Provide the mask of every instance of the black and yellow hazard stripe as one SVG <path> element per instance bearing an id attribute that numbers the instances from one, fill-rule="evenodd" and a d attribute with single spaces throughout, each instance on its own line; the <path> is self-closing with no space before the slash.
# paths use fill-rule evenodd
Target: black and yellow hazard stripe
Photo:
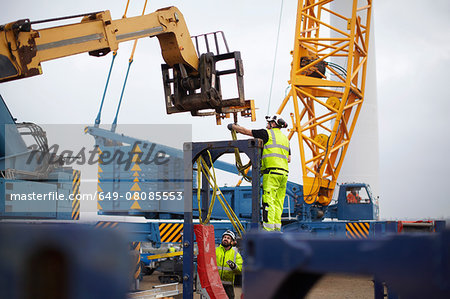
<path id="1" fill-rule="evenodd" d="M 160 235 L 161 239 L 161 242 L 180 242 L 182 241 L 182 237 L 183 223 L 161 223 L 159 226 Z"/>
<path id="2" fill-rule="evenodd" d="M 350 222 L 346 224 L 346 234 L 347 238 L 354 239 L 367 239 L 369 236 L 370 224 L 367 222 Z"/>
<path id="3" fill-rule="evenodd" d="M 71 219 L 74 220 L 79 220 L 80 216 L 80 200 L 78 200 L 76 196 L 80 194 L 80 190 L 81 172 L 77 170 L 73 170 L 72 195 L 73 194 L 72 208 L 72 212 Z"/>
<path id="4" fill-rule="evenodd" d="M 141 263 L 140 254 L 141 242 L 132 242 L 130 245 L 130 250 L 133 250 L 137 252 L 137 258 L 136 262 L 134 275 L 134 279 L 138 279 L 141 272 Z"/>
<path id="5" fill-rule="evenodd" d="M 104 229 L 108 228 L 112 229 L 117 227 L 118 223 L 119 222 L 104 221 L 100 221 L 96 223 L 95 228 L 101 228 L 99 229 L 106 228 Z"/>

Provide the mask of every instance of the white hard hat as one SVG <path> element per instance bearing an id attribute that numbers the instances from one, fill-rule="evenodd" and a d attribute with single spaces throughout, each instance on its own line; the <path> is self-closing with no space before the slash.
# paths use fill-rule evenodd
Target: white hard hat
<path id="1" fill-rule="evenodd" d="M 265 118 L 267 122 L 271 122 L 272 121 L 276 123 L 278 127 L 282 128 L 286 128 L 288 126 L 284 119 L 283 119 L 281 115 L 277 114 L 273 114 L 275 115 L 269 115 L 265 117 Z"/>
<path id="2" fill-rule="evenodd" d="M 234 232 L 230 230 L 226 230 L 222 235 L 222 239 L 225 235 L 229 235 L 235 242 L 236 238 Z"/>

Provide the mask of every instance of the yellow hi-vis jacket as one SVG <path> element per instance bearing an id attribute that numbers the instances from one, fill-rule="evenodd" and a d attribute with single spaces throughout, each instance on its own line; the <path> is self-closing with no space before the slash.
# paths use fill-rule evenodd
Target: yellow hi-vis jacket
<path id="1" fill-rule="evenodd" d="M 232 285 L 234 284 L 235 275 L 241 273 L 242 269 L 243 260 L 237 249 L 231 247 L 228 251 L 221 245 L 216 248 L 216 254 L 217 266 L 219 271 L 219 275 L 223 284 L 227 284 Z M 229 260 L 233 261 L 236 265 L 236 269 L 232 270 L 227 263 L 225 263 Z"/>
<path id="2" fill-rule="evenodd" d="M 277 128 L 267 129 L 269 140 L 264 145 L 262 156 L 262 164 L 261 171 L 270 168 L 276 168 L 283 169 L 288 171 L 289 141 L 289 139 Z"/>

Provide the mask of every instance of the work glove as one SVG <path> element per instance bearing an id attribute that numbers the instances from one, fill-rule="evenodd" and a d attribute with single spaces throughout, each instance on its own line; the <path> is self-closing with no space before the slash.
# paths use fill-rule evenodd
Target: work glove
<path id="1" fill-rule="evenodd" d="M 231 123 L 227 125 L 227 127 L 231 132 L 232 129 L 232 125 L 234 124 Z"/>
<path id="2" fill-rule="evenodd" d="M 236 265 L 233 261 L 229 260 L 226 262 L 233 271 L 236 267 Z"/>

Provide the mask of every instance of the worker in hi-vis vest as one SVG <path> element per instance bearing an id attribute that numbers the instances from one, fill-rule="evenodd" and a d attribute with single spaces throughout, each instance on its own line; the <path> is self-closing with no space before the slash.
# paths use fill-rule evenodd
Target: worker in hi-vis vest
<path id="1" fill-rule="evenodd" d="M 242 269 L 243 260 L 237 249 L 232 247 L 236 244 L 236 238 L 234 232 L 227 230 L 222 235 L 222 240 L 220 245 L 216 249 L 216 255 L 217 265 L 220 277 L 224 288 L 228 297 L 231 299 L 235 297 L 234 292 L 234 285 L 235 275 L 241 273 Z"/>
<path id="2" fill-rule="evenodd" d="M 358 191 L 352 188 L 348 194 L 347 197 L 347 202 L 352 204 L 354 203 L 356 204 L 361 202 L 361 198 L 359 194 L 358 195 Z"/>
<path id="3" fill-rule="evenodd" d="M 291 159 L 289 141 L 287 137 L 281 132 L 280 128 L 286 128 L 287 124 L 280 115 L 276 114 L 272 116 L 266 116 L 267 125 L 266 129 L 254 130 L 250 130 L 235 124 L 228 124 L 228 130 L 234 130 L 239 133 L 258 138 L 263 140 L 264 146 L 262 153 L 262 161 L 261 172 L 263 175 L 263 193 L 262 197 L 263 207 L 263 228 L 268 231 L 281 231 L 281 217 L 283 210 L 288 174 L 288 164 Z"/>

